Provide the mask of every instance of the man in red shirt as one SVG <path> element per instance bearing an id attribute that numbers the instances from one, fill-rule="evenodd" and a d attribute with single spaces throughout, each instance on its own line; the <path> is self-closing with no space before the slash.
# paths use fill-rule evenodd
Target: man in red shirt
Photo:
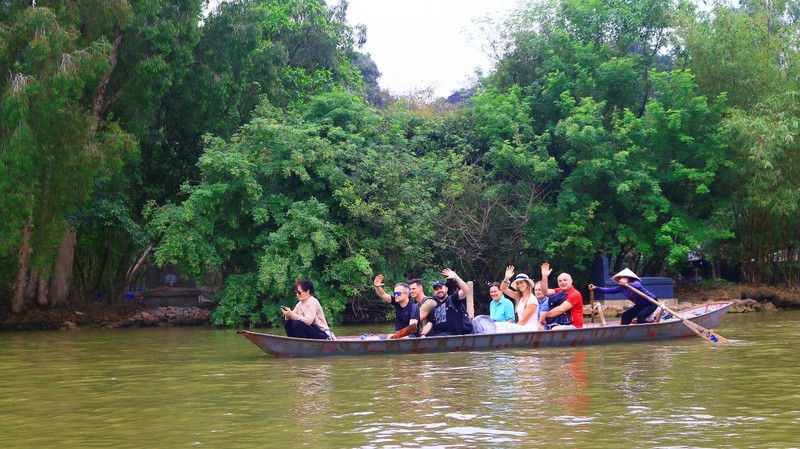
<path id="1" fill-rule="evenodd" d="M 542 263 L 542 289 L 547 296 L 563 291 L 567 294 L 567 300 L 553 309 L 546 312 L 543 311 L 540 317 L 540 323 L 544 323 L 547 318 L 552 318 L 568 311 L 571 313 L 571 325 L 577 328 L 583 328 L 583 301 L 581 293 L 573 287 L 573 279 L 568 273 L 561 273 L 557 278 L 559 288 L 550 290 L 547 286 L 547 280 L 552 271 L 548 263 Z"/>

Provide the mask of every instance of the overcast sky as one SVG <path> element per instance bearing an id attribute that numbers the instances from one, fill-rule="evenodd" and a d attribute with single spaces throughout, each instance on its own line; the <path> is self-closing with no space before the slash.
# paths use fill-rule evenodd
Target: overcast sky
<path id="1" fill-rule="evenodd" d="M 367 43 L 360 51 L 370 53 L 382 75 L 379 81 L 381 87 L 397 94 L 403 93 L 420 88 L 434 87 L 437 96 L 445 97 L 454 91 L 469 84 L 468 80 L 479 66 L 486 72 L 492 67 L 489 57 L 481 51 L 478 44 L 470 42 L 470 33 L 474 34 L 476 27 L 471 21 L 489 16 L 500 19 L 516 7 L 517 0 L 348 0 L 348 22 L 353 26 L 359 23 L 367 25 Z M 209 10 L 214 8 L 220 0 L 211 0 Z M 326 0 L 329 5 L 338 0 Z"/>
<path id="2" fill-rule="evenodd" d="M 362 23 L 367 26 L 367 42 L 361 51 L 371 55 L 382 74 L 378 84 L 394 93 L 402 93 L 419 88 L 434 87 L 437 96 L 447 97 L 453 91 L 466 86 L 477 66 L 487 71 L 491 68 L 491 61 L 474 43 L 470 43 L 469 32 L 475 29 L 472 20 L 487 16 L 502 17 L 515 8 L 518 0 L 349 0 L 348 21 L 351 25 Z"/>

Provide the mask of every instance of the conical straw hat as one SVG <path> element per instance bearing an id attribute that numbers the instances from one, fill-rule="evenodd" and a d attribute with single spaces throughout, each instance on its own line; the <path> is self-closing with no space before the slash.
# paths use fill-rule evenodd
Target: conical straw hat
<path id="1" fill-rule="evenodd" d="M 626 277 L 640 281 L 641 280 L 634 272 L 627 268 L 626 268 L 621 271 L 613 276 L 612 277 L 611 279 L 616 282 L 618 282 L 619 278 L 624 277 Z"/>

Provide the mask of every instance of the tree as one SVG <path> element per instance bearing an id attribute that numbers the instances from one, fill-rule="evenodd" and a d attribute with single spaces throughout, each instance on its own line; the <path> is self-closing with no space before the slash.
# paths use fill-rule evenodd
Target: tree
<path id="1" fill-rule="evenodd" d="M 712 213 L 707 205 L 719 180 L 713 176 L 724 160 L 720 153 L 724 143 L 718 133 L 724 105 L 698 96 L 691 73 L 667 70 L 674 65 L 668 53 L 679 18 L 692 15 L 692 6 L 682 2 L 655 0 L 645 2 L 607 1 L 589 2 L 567 1 L 547 2 L 519 9 L 499 34 L 507 40 L 496 45 L 503 55 L 486 83 L 510 94 L 519 85 L 522 104 L 529 110 L 529 120 L 513 120 L 527 130 L 526 145 L 520 146 L 515 166 L 556 164 L 560 175 L 541 178 L 546 208 L 539 208 L 526 231 L 530 243 L 542 248 L 556 264 L 586 269 L 597 251 L 611 254 L 615 266 L 641 264 L 642 271 L 658 272 L 666 266 L 677 265 L 693 247 L 707 238 L 727 236 L 728 229 L 708 226 Z"/>
<path id="2" fill-rule="evenodd" d="M 374 267 L 391 274 L 409 266 L 408 261 L 419 257 L 418 251 L 429 232 L 425 215 L 418 215 L 429 194 L 423 175 L 415 170 L 412 158 L 383 141 L 397 141 L 393 130 L 380 135 L 381 119 L 356 96 L 341 91 L 315 97 L 309 104 L 287 115 L 265 101 L 259 108 L 255 118 L 228 142 L 209 136 L 199 164 L 203 181 L 196 185 L 185 184 L 183 190 L 188 199 L 180 205 L 166 205 L 157 211 L 151 224 L 155 233 L 163 234 L 163 243 L 155 250 L 158 262 L 180 263 L 194 277 L 221 270 L 227 282 L 219 296 L 220 303 L 214 318 L 217 323 L 234 324 L 278 321 L 288 287 L 299 277 L 314 279 L 323 306 L 334 320 L 347 302 L 368 287 Z"/>
<path id="3" fill-rule="evenodd" d="M 781 281 L 796 285 L 800 280 L 800 258 L 797 249 L 800 233 L 796 225 L 796 218 L 800 212 L 800 190 L 798 186 L 800 179 L 800 143 L 797 138 L 800 127 L 800 110 L 797 106 L 798 91 L 790 91 L 767 98 L 748 111 L 736 110 L 725 123 L 735 137 L 732 143 L 738 150 L 733 155 L 735 187 L 731 204 L 737 232 L 737 240 L 741 246 L 740 261 L 746 278 L 752 282 L 770 282 Z"/>
<path id="4" fill-rule="evenodd" d="M 76 168 L 62 173 L 68 166 L 49 167 L 55 174 L 47 182 L 47 187 L 63 182 L 69 192 L 66 198 L 55 196 L 31 200 L 46 208 L 52 232 L 32 222 L 32 247 L 36 270 L 30 273 L 30 282 L 50 283 L 49 303 L 54 304 L 67 300 L 75 257 L 85 257 L 77 244 L 81 240 L 79 226 L 92 226 L 97 222 L 86 215 L 87 207 L 78 212 L 78 208 L 98 184 L 94 176 L 101 175 L 105 182 L 122 178 L 123 161 L 135 161 L 136 139 L 149 134 L 155 109 L 164 93 L 180 74 L 180 67 L 191 54 L 192 33 L 197 29 L 201 0 L 177 0 L 170 4 L 153 1 L 138 2 L 82 0 L 77 2 L 41 1 L 33 8 L 22 7 L 5 16 L 17 22 L 8 28 L 7 64 L 17 70 L 17 79 L 35 80 L 30 86 L 40 96 L 27 98 L 27 106 L 49 120 L 40 124 L 51 143 L 37 137 L 32 142 L 44 160 L 57 160 L 53 155 L 58 151 L 71 152 Z M 32 14 L 50 18 L 35 31 L 19 25 Z M 20 304 L 21 287 L 28 275 L 24 264 L 19 264 L 19 281 L 14 304 Z M 50 252 L 57 242 L 51 242 L 56 228 L 62 237 L 56 253 Z M 40 52 L 35 60 L 22 49 L 30 42 L 29 49 Z M 87 61 L 91 55 L 95 60 L 89 68 L 78 65 L 75 61 Z M 56 88 L 39 89 L 51 79 L 58 82 Z M 47 107 L 47 101 L 63 102 L 64 107 Z M 68 79 L 63 73 L 76 73 L 80 75 Z M 62 110 L 70 111 L 72 119 L 63 116 Z M 50 45 L 63 36 L 63 44 Z M 70 127 L 68 132 L 57 132 L 62 127 Z M 68 148 L 84 148 L 83 153 Z M 106 243 L 113 246 L 119 239 Z M 39 241 L 39 235 L 48 237 Z"/>
<path id="5" fill-rule="evenodd" d="M 796 109 L 793 104 L 798 86 L 796 75 L 798 68 L 798 1 L 762 1 L 743 2 L 737 8 L 718 4 L 709 12 L 700 16 L 700 20 L 688 22 L 682 29 L 683 44 L 682 62 L 696 73 L 701 92 L 712 96 L 724 91 L 732 111 L 724 127 L 732 140 L 724 155 L 729 162 L 728 169 L 719 174 L 725 183 L 721 188 L 731 193 L 726 216 L 736 236 L 734 243 L 727 251 L 728 258 L 738 261 L 747 280 L 755 282 L 782 281 L 796 283 L 800 280 L 796 251 L 798 237 L 792 224 L 795 201 L 793 188 L 798 178 L 795 168 Z"/>
<path id="6" fill-rule="evenodd" d="M 74 235 L 66 220 L 67 215 L 91 192 L 92 179 L 99 171 L 113 169 L 120 160 L 120 155 L 132 149 L 133 145 L 128 135 L 112 124 L 101 128 L 93 108 L 98 96 L 94 89 L 105 80 L 105 73 L 113 66 L 109 58 L 114 49 L 102 39 L 90 42 L 88 47 L 81 47 L 77 34 L 62 28 L 53 12 L 48 9 L 35 7 L 19 11 L 10 27 L 4 29 L 0 44 L 0 59 L 11 71 L 11 76 L 0 84 L 2 95 L 2 127 L 1 131 L 3 168 L 1 189 L 4 200 L 4 222 L 2 250 L 18 249 L 19 255 L 12 304 L 12 312 L 21 312 L 30 262 L 37 282 L 47 282 L 56 256 L 51 249 L 63 238 L 69 244 Z M 64 300 L 67 279 L 56 277 L 47 301 L 55 305 Z M 61 246 L 57 254 L 69 254 L 69 249 Z M 56 275 L 63 274 L 56 263 Z M 47 291 L 39 287 L 41 294 Z"/>
<path id="7" fill-rule="evenodd" d="M 574 111 L 556 127 L 556 134 L 566 145 L 565 160 L 574 164 L 574 169 L 566 176 L 556 209 L 559 215 L 572 217 L 555 225 L 552 250 L 587 256 L 600 252 L 613 255 L 613 269 L 620 269 L 624 262 L 644 273 L 659 273 L 664 266 L 678 265 L 694 247 L 710 239 L 730 237 L 727 227 L 720 229 L 709 225 L 719 192 L 714 190 L 718 184 L 716 173 L 725 163 L 722 140 L 717 136 L 724 111 L 724 101 L 711 108 L 703 97 L 696 95 L 692 76 L 684 71 L 651 74 L 656 100 L 651 100 L 642 117 L 629 110 L 620 112 L 609 129 L 602 124 L 602 105 L 588 98 L 577 104 L 566 97 L 563 105 Z"/>
<path id="8" fill-rule="evenodd" d="M 221 3 L 203 21 L 200 41 L 194 49 L 194 61 L 188 72 L 165 97 L 162 105 L 164 112 L 158 118 L 158 128 L 164 130 L 158 139 L 144 145 L 143 172 L 153 200 L 160 203 L 175 194 L 183 181 L 198 177 L 196 164 L 202 150 L 202 135 L 209 133 L 227 139 L 252 118 L 252 113 L 263 97 L 282 109 L 306 102 L 310 97 L 330 90 L 335 86 L 346 86 L 354 91 L 361 91 L 360 77 L 354 65 L 356 56 L 352 48 L 356 41 L 363 44 L 363 33 L 354 36 L 354 30 L 346 22 L 346 1 L 329 7 L 322 0 L 306 1 L 285 1 L 247 0 Z"/>
<path id="9" fill-rule="evenodd" d="M 354 64 L 359 69 L 363 82 L 364 98 L 372 107 L 381 107 L 386 106 L 385 98 L 382 97 L 378 83 L 378 79 L 381 77 L 381 73 L 378 69 L 376 64 L 369 53 L 358 53 Z"/>

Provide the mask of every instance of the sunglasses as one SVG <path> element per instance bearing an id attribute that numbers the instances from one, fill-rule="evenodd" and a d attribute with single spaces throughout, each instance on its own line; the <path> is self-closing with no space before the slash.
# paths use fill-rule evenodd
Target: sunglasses
<path id="1" fill-rule="evenodd" d="M 394 292 L 393 295 L 394 297 L 398 297 L 404 294 L 406 292 Z"/>
<path id="2" fill-rule="evenodd" d="M 304 292 L 300 291 L 297 291 L 296 289 L 295 293 L 296 295 L 300 295 Z"/>

